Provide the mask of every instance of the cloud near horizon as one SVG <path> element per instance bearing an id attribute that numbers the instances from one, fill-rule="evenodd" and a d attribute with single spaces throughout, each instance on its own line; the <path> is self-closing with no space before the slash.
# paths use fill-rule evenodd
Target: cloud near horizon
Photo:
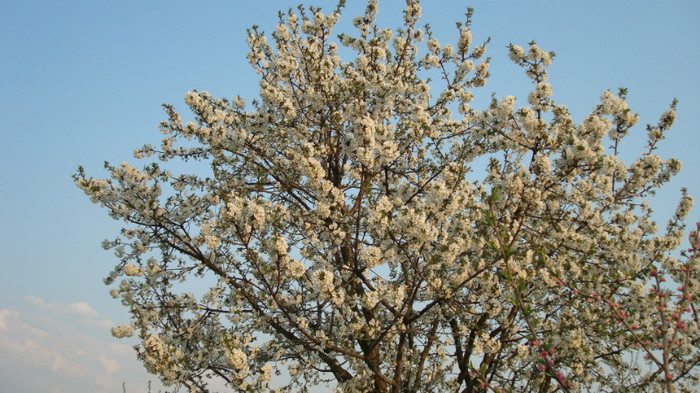
<path id="1" fill-rule="evenodd" d="M 78 392 L 112 393 L 121 391 L 122 382 L 126 382 L 129 393 L 146 391 L 148 379 L 156 381 L 156 377 L 148 376 L 137 360 L 130 342 L 115 339 L 110 335 L 109 328 L 114 325 L 111 321 L 100 317 L 99 313 L 85 302 L 66 304 L 59 302 L 48 302 L 37 296 L 23 297 L 22 309 L 0 308 L 0 362 L 0 376 L 9 392 L 19 393 L 43 391 L 55 393 Z M 160 385 L 154 384 L 156 392 Z"/>

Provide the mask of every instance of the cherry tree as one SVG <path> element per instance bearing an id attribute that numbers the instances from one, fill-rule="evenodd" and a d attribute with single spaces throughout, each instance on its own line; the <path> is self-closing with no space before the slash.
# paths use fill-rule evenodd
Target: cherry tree
<path id="1" fill-rule="evenodd" d="M 698 273 L 700 234 L 690 231 L 690 249 L 680 251 L 692 198 L 683 191 L 676 212 L 659 232 L 647 200 L 682 167 L 677 159 L 662 159 L 654 153 L 675 120 L 675 101 L 648 130 L 646 148 L 630 164 L 621 160 L 622 141 L 639 118 L 626 104 L 626 91 L 604 91 L 591 113 L 576 123 L 565 106 L 555 102 L 546 71 L 554 55 L 533 44 L 508 47 L 508 54 L 534 85 L 525 103 L 512 96 L 496 97 L 486 109 L 471 108 L 472 90 L 487 83 L 489 65 L 485 44 L 472 43 L 469 10 L 451 45 L 439 42 L 428 26 L 419 26 L 421 8 L 416 0 L 407 0 L 401 28 L 387 30 L 376 25 L 377 0 L 368 0 L 365 13 L 353 19 L 353 34 L 332 33 L 344 5 L 327 14 L 312 6 L 282 13 L 271 39 L 255 27 L 248 31 L 248 60 L 259 76 L 259 98 L 246 105 L 242 98 L 220 99 L 200 90 L 184 95 L 195 121 L 184 121 L 172 105 L 164 105 L 168 119 L 161 123 L 162 145 L 138 148 L 134 156 L 147 162 L 139 169 L 126 163 L 107 166 L 109 179 L 91 178 L 80 168 L 73 178 L 78 186 L 125 225 L 118 237 L 104 243 L 120 260 L 106 281 L 132 314 L 132 323 L 113 328 L 115 337 L 139 336 L 138 356 L 150 373 L 195 392 L 207 392 L 210 379 L 221 379 L 234 391 L 309 391 L 313 386 L 328 384 L 339 392 L 547 392 L 692 391 L 698 387 Z M 208 172 L 174 173 L 173 160 L 205 162 Z"/>

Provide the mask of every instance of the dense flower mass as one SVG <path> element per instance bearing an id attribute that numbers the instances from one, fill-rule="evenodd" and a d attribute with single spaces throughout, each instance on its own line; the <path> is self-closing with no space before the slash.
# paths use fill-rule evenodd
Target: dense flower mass
<path id="1" fill-rule="evenodd" d="M 400 29 L 384 29 L 376 25 L 377 0 L 368 0 L 365 14 L 352 19 L 356 33 L 333 34 L 343 4 L 328 15 L 313 7 L 283 13 L 270 38 L 254 28 L 248 33 L 248 60 L 260 77 L 258 101 L 216 99 L 206 92 L 188 92 L 184 99 L 196 117 L 188 123 L 168 104 L 162 145 L 137 148 L 135 156 L 150 161 L 140 170 L 128 164 L 107 165 L 110 179 L 91 179 L 80 168 L 74 182 L 115 218 L 127 223 L 118 238 L 104 243 L 120 260 L 106 281 L 132 314 L 132 325 L 113 328 L 115 337 L 139 335 L 138 355 L 148 369 L 168 384 L 185 385 L 191 392 L 206 392 L 209 378 L 221 379 L 234 391 L 306 391 L 311 386 L 328 383 L 338 392 L 690 392 L 698 387 L 700 357 L 698 319 L 700 243 L 698 229 L 690 233 L 691 248 L 678 252 L 693 199 L 683 192 L 675 214 L 662 229 L 652 220 L 648 198 L 682 168 L 679 161 L 656 156 L 655 150 L 675 121 L 675 102 L 647 132 L 648 145 L 638 158 L 626 164 L 620 157 L 622 142 L 639 118 L 626 104 L 626 91 L 605 91 L 591 113 L 577 123 L 564 105 L 558 104 L 546 71 L 555 56 L 533 44 L 509 47 L 509 56 L 534 84 L 525 100 L 510 96 L 495 99 L 482 111 L 471 106 L 474 91 L 489 79 L 486 43 L 474 45 L 469 23 L 458 23 L 454 43 L 442 44 L 427 27 L 419 27 L 421 8 L 416 0 L 407 0 Z M 209 174 L 171 173 L 167 164 L 175 160 L 207 162 Z M 441 83 L 429 83 L 428 75 L 441 75 Z"/>

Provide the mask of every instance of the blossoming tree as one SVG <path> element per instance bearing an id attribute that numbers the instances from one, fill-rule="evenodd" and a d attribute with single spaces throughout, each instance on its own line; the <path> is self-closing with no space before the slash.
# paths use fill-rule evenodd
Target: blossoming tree
<path id="1" fill-rule="evenodd" d="M 510 45 L 509 57 L 524 70 L 535 86 L 524 104 L 509 95 L 480 110 L 470 107 L 472 89 L 483 85 L 489 75 L 484 45 L 472 45 L 468 13 L 454 44 L 440 44 L 427 27 L 419 29 L 420 5 L 408 0 L 401 29 L 382 29 L 375 24 L 376 0 L 368 1 L 365 14 L 354 19 L 355 34 L 332 34 L 343 4 L 327 16 L 314 7 L 282 14 L 271 43 L 255 28 L 249 31 L 249 61 L 260 76 L 260 97 L 247 106 L 242 99 L 215 99 L 206 92 L 188 92 L 184 98 L 197 120 L 188 123 L 168 104 L 162 145 L 137 148 L 136 158 L 151 157 L 142 170 L 127 164 L 107 166 L 111 179 L 91 179 L 80 169 L 74 177 L 77 186 L 126 225 L 117 239 L 104 242 L 121 260 L 106 281 L 121 279 L 112 291 L 132 313 L 133 323 L 112 329 L 117 338 L 137 333 L 142 342 L 136 348 L 146 368 L 166 382 L 206 393 L 209 378 L 220 378 L 234 391 L 303 391 L 326 382 L 343 392 L 466 392 L 691 391 L 698 382 L 698 232 L 690 232 L 691 249 L 678 252 L 692 199 L 683 192 L 676 212 L 659 235 L 646 199 L 680 170 L 680 162 L 653 154 L 675 119 L 674 103 L 648 131 L 646 150 L 629 165 L 619 158 L 620 143 L 639 118 L 626 104 L 624 91 L 603 93 L 599 105 L 578 124 L 564 106 L 555 102 L 546 75 L 553 56 L 531 43 L 528 48 Z M 207 162 L 209 174 L 171 173 L 167 162 L 178 159 Z M 353 54 L 348 61 L 341 61 L 340 52 Z M 430 82 L 427 75 L 439 75 L 442 81 Z"/>

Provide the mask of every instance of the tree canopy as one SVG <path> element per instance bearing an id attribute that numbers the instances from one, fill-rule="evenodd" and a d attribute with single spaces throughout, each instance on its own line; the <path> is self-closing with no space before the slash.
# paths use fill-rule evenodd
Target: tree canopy
<path id="1" fill-rule="evenodd" d="M 603 92 L 593 111 L 578 123 L 555 98 L 546 72 L 554 56 L 534 44 L 509 46 L 508 54 L 534 84 L 524 103 L 511 96 L 496 98 L 484 109 L 471 108 L 472 90 L 485 84 L 490 73 L 485 43 L 473 44 L 468 11 L 452 44 L 443 44 L 419 23 L 421 8 L 416 0 L 407 0 L 401 28 L 387 29 L 376 26 L 377 0 L 369 0 L 364 14 L 353 18 L 354 33 L 332 33 L 344 5 L 327 14 L 312 6 L 282 13 L 271 39 L 255 27 L 248 31 L 249 62 L 259 75 L 259 98 L 248 104 L 241 98 L 219 99 L 204 91 L 189 91 L 184 98 L 195 118 L 185 122 L 172 105 L 164 105 L 168 118 L 159 126 L 165 135 L 160 146 L 143 145 L 134 155 L 147 161 L 142 167 L 106 164 L 109 179 L 90 178 L 81 167 L 74 176 L 75 183 L 125 225 L 118 238 L 104 242 L 120 259 L 106 281 L 132 314 L 132 323 L 112 329 L 117 338 L 136 334 L 141 340 L 136 349 L 147 370 L 169 384 L 180 384 L 195 392 L 207 392 L 209 378 L 222 379 L 234 391 L 306 391 L 326 382 L 341 392 L 547 392 L 692 391 L 698 382 L 698 270 L 700 239 L 696 231 L 690 232 L 691 248 L 679 251 L 693 199 L 683 191 L 675 214 L 659 234 L 647 199 L 682 168 L 678 159 L 663 159 L 654 153 L 675 120 L 675 101 L 648 130 L 645 150 L 629 164 L 620 159 L 621 142 L 640 118 L 626 105 L 626 90 Z M 172 160 L 205 162 L 209 172 L 172 173 Z"/>

